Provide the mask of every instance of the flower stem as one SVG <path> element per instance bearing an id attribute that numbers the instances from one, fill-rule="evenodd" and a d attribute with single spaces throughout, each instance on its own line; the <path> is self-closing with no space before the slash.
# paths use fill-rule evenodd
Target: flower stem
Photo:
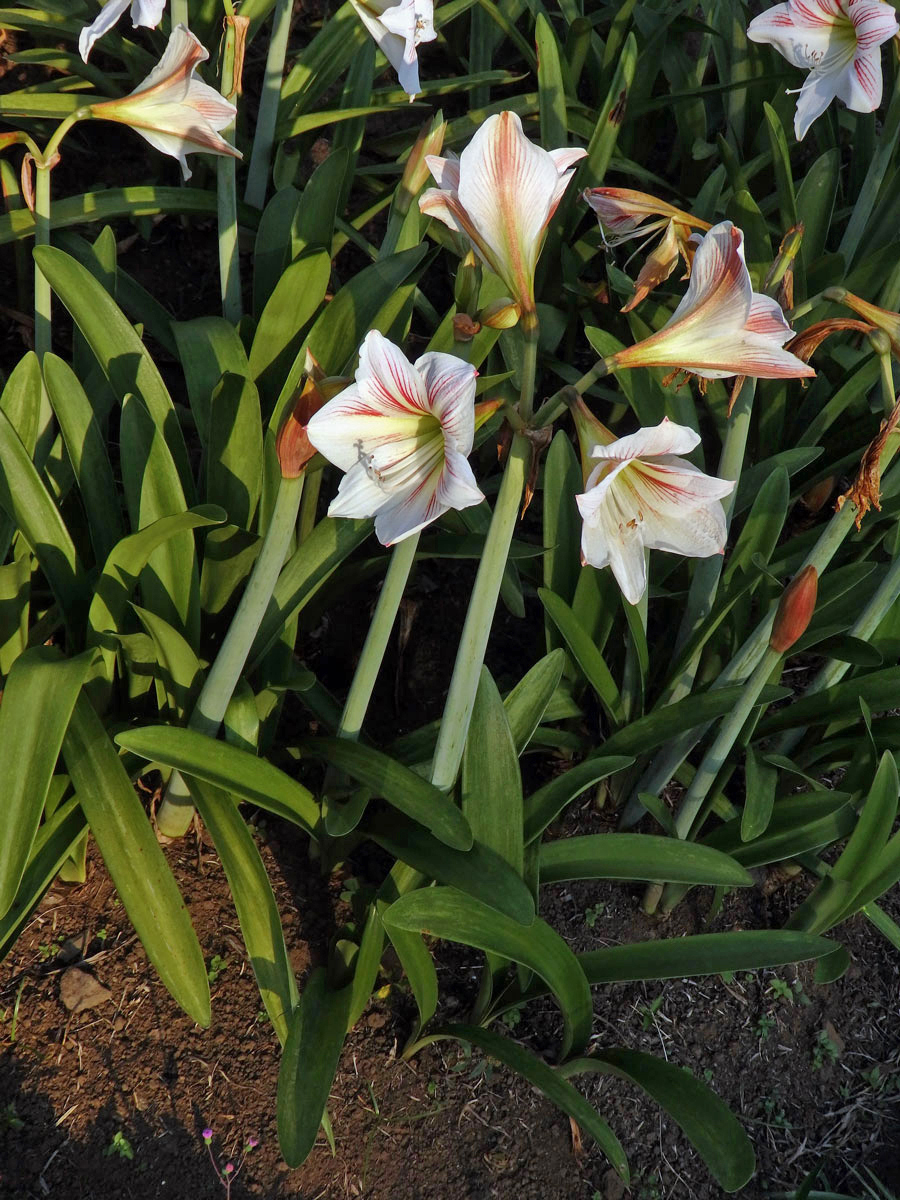
<path id="1" fill-rule="evenodd" d="M 242 298 L 238 232 L 236 177 L 236 159 L 229 155 L 217 157 L 218 252 L 223 316 L 236 326 L 242 317 Z M 238 18 L 226 17 L 226 24 L 221 76 L 221 91 L 223 96 L 237 99 L 235 71 L 236 32 L 234 22 Z M 236 126 L 236 118 L 223 131 L 224 137 L 233 142 Z"/>
<path id="2" fill-rule="evenodd" d="M 531 457 L 531 444 L 527 437 L 517 434 L 513 440 L 478 570 L 459 645 L 432 765 L 432 783 L 448 792 L 454 786 L 461 761 L 481 669 Z"/>
<path id="3" fill-rule="evenodd" d="M 276 0 L 272 30 L 267 55 L 266 66 L 245 191 L 245 202 L 257 208 L 264 208 L 278 110 L 294 0 Z"/>
<path id="4" fill-rule="evenodd" d="M 189 28 L 189 5 L 188 0 L 171 0 L 170 8 L 171 10 L 171 26 L 173 30 L 179 23 Z"/>
<path id="5" fill-rule="evenodd" d="M 302 474 L 296 478 L 282 478 L 262 547 L 234 617 L 204 684 L 188 723 L 190 728 L 215 738 L 247 659 L 286 557 L 296 525 L 304 479 Z M 187 829 L 194 813 L 188 788 L 180 773 L 174 772 L 157 813 L 157 826 L 165 836 L 180 837 Z"/>
<path id="6" fill-rule="evenodd" d="M 541 428 L 550 424 L 566 410 L 568 397 L 573 389 L 581 397 L 599 380 L 609 374 L 609 369 L 606 360 L 601 359 L 596 362 L 593 368 L 573 384 L 567 385 L 556 392 L 538 409 L 533 418 L 531 424 L 533 428 Z"/>
<path id="7" fill-rule="evenodd" d="M 524 313 L 520 325 L 523 339 L 522 348 L 523 353 L 520 368 L 520 390 L 519 415 L 524 422 L 528 423 L 532 418 L 534 392 L 536 375 L 539 331 L 536 317 L 530 313 Z"/>
<path id="8" fill-rule="evenodd" d="M 343 710 L 337 733 L 341 737 L 354 741 L 358 739 L 366 713 L 415 557 L 419 541 L 418 533 L 399 542 L 392 550 L 389 565 L 368 632 Z"/>

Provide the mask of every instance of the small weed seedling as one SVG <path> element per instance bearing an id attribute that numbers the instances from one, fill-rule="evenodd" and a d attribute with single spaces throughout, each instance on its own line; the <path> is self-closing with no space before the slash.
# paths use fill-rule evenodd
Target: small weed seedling
<path id="1" fill-rule="evenodd" d="M 775 1018 L 769 1014 L 762 1014 L 758 1019 L 756 1025 L 756 1033 L 759 1040 L 763 1041 L 767 1040 L 777 1023 Z"/>
<path id="2" fill-rule="evenodd" d="M 593 930 L 599 919 L 605 914 L 606 902 L 598 902 L 586 910 L 584 916 L 585 924 Z"/>
<path id="3" fill-rule="evenodd" d="M 813 1049 L 813 1057 L 812 1064 L 814 1070 L 819 1071 L 823 1066 L 834 1064 L 840 1056 L 840 1049 L 825 1030 L 821 1030 L 817 1036 L 816 1043 Z"/>
<path id="4" fill-rule="evenodd" d="M 110 1144 L 103 1152 L 103 1155 L 109 1157 L 115 1155 L 124 1159 L 130 1160 L 134 1160 L 134 1151 L 131 1144 L 121 1131 L 117 1131 L 114 1135 Z"/>
<path id="5" fill-rule="evenodd" d="M 662 1006 L 663 1002 L 663 998 L 661 995 L 652 1000 L 649 1005 L 640 1006 L 637 1011 L 641 1017 L 642 1029 L 648 1031 L 654 1023 L 656 1015 Z"/>
<path id="6" fill-rule="evenodd" d="M 226 958 L 217 954 L 212 956 L 209 965 L 207 973 L 210 984 L 215 983 L 220 974 L 226 969 L 228 963 Z"/>
<path id="7" fill-rule="evenodd" d="M 25 1123 L 17 1114 L 16 1108 L 14 1102 L 9 1102 L 0 1109 L 0 1131 L 17 1131 L 23 1128 Z"/>

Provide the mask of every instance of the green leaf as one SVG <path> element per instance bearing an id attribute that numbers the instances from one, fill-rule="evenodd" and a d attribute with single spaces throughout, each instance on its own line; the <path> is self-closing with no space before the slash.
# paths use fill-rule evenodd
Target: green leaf
<path id="1" fill-rule="evenodd" d="M 850 832 L 856 821 L 847 793 L 817 792 L 788 797 L 777 801 L 765 833 L 746 843 L 741 841 L 741 817 L 728 821 L 703 839 L 704 844 L 722 850 L 747 868 L 768 865 L 829 844 Z"/>
<path id="2" fill-rule="evenodd" d="M 760 722 L 756 734 L 757 738 L 766 738 L 782 730 L 834 722 L 847 718 L 857 718 L 859 698 L 863 699 L 875 714 L 900 706 L 900 667 L 895 666 L 838 683 L 820 692 L 794 699 L 790 705 L 769 714 Z"/>
<path id="3" fill-rule="evenodd" d="M 396 858 L 428 877 L 466 893 L 522 926 L 529 926 L 534 918 L 534 903 L 531 891 L 519 875 L 494 851 L 475 842 L 468 851 L 452 850 L 417 824 L 392 814 L 367 817 L 365 832 L 370 838 Z"/>
<path id="4" fill-rule="evenodd" d="M 468 822 L 453 800 L 426 780 L 382 752 L 368 746 L 340 738 L 316 737 L 300 741 L 301 749 L 312 756 L 324 759 L 362 784 L 391 805 L 428 829 L 444 844 L 458 850 L 468 850 L 473 844 L 473 834 Z"/>
<path id="5" fill-rule="evenodd" d="M 552 651 L 536 663 L 507 695 L 504 700 L 506 715 L 513 738 L 517 756 L 522 756 L 536 729 L 543 719 L 557 689 L 565 662 L 565 656 L 562 650 Z"/>
<path id="6" fill-rule="evenodd" d="M 37 559 L 77 644 L 89 596 L 87 581 L 70 535 L 60 514 L 9 418 L 0 409 L 0 506 L 17 528 Z"/>
<path id="7" fill-rule="evenodd" d="M 524 871 L 522 784 L 516 748 L 502 699 L 487 668 L 482 666 L 463 757 L 461 773 L 461 798 L 462 810 L 475 840 L 498 853 L 521 876 Z"/>
<path id="8" fill-rule="evenodd" d="M 59 249 L 44 244 L 34 248 L 34 258 L 41 271 L 72 316 L 91 348 L 117 396 L 122 401 L 129 393 L 139 397 L 165 442 L 186 495 L 192 500 L 193 484 L 187 452 L 172 401 L 152 358 L 127 319 L 103 287 L 85 267 Z"/>
<path id="9" fill-rule="evenodd" d="M 31 603 L 31 588 L 34 560 L 31 554 L 26 552 L 19 558 L 0 567 L 0 678 L 8 674 L 16 659 L 27 648 L 29 616 Z"/>
<path id="10" fill-rule="evenodd" d="M 787 140 L 781 120 L 774 108 L 765 101 L 763 107 L 772 152 L 782 229 L 785 230 L 797 224 L 798 219 L 797 202 L 791 169 L 790 154 Z"/>
<path id="11" fill-rule="evenodd" d="M 540 871 L 542 885 L 564 880 L 601 878 L 751 887 L 753 881 L 748 872 L 726 855 L 701 845 L 652 835 L 617 833 L 608 833 L 565 838 L 540 845 Z"/>
<path id="12" fill-rule="evenodd" d="M 274 403 L 283 379 L 295 358 L 306 326 L 324 300 L 331 274 L 330 251 L 321 247 L 311 247 L 289 264 L 278 281 L 261 314 L 250 352 L 250 371 L 261 390 Z"/>
<path id="13" fill-rule="evenodd" d="M 572 1085 L 557 1071 L 519 1045 L 502 1036 L 476 1026 L 457 1024 L 443 1027 L 435 1032 L 429 1040 L 454 1039 L 465 1041 L 478 1047 L 528 1081 L 595 1140 L 614 1168 L 626 1183 L 631 1179 L 624 1150 L 608 1125 Z"/>
<path id="14" fill-rule="evenodd" d="M 133 609 L 154 645 L 155 655 L 154 672 L 166 695 L 169 707 L 178 719 L 186 719 L 194 708 L 203 680 L 203 672 L 200 662 L 189 644 L 178 631 L 156 614 L 133 603 Z"/>
<path id="15" fill-rule="evenodd" d="M 725 576 L 726 584 L 739 571 L 746 575 L 754 570 L 754 556 L 758 555 L 767 563 L 776 545 L 785 522 L 790 496 L 788 472 L 783 466 L 777 466 L 771 472 L 758 490 L 750 513 L 747 518 L 729 561 Z"/>
<path id="16" fill-rule="evenodd" d="M 574 497 L 581 487 L 582 480 L 579 462 L 566 432 L 560 429 L 554 437 L 547 454 L 544 467 L 543 506 L 543 541 L 545 547 L 543 561 L 543 582 L 546 589 L 571 605 L 574 599 L 580 572 L 579 561 L 581 530 L 581 523 Z M 561 645 L 560 636 L 549 618 L 545 623 L 548 650 Z"/>
<path id="17" fill-rule="evenodd" d="M 210 1018 L 209 988 L 203 956 L 182 898 L 143 809 L 113 745 L 88 700 L 82 695 L 77 701 L 64 739 L 63 754 L 75 791 L 112 880 L 145 951 L 174 999 L 199 1025 L 208 1026 Z"/>
<path id="18" fill-rule="evenodd" d="M 93 408 L 75 373 L 62 359 L 48 353 L 43 358 L 43 371 L 49 397 L 62 434 L 85 510 L 96 561 L 103 564 L 114 546 L 125 534 L 120 502 L 104 437 L 97 423 Z"/>
<path id="19" fill-rule="evenodd" d="M 253 254 L 253 312 L 257 319 L 275 287 L 286 265 L 293 257 L 291 229 L 301 193 L 294 186 L 287 186 L 276 191 L 266 206 L 260 218 Z"/>
<path id="20" fill-rule="evenodd" d="M 37 437 L 40 409 L 41 375 L 40 365 L 34 352 L 27 352 L 17 363 L 11 372 L 0 394 L 0 407 L 16 431 L 29 457 L 33 457 Z"/>
<path id="21" fill-rule="evenodd" d="M 573 1047 L 577 1050 L 585 1045 L 590 1037 L 593 1013 L 589 986 L 575 956 L 560 936 L 538 917 L 528 926 L 523 926 L 477 900 L 452 888 L 435 887 L 402 895 L 384 914 L 385 925 L 422 933 L 468 945 L 506 958 L 530 968 L 547 983 L 560 1005 L 565 1027 L 561 1056 L 566 1057 Z"/>
<path id="22" fill-rule="evenodd" d="M 611 723 L 615 726 L 624 724 L 625 714 L 618 688 L 600 652 L 586 630 L 580 625 L 570 607 L 560 597 L 544 588 L 538 588 L 538 594 L 547 613 L 562 635 L 572 655 L 588 682 L 595 692 Z"/>
<path id="23" fill-rule="evenodd" d="M 773 811 L 778 774 L 777 769 L 766 762 L 758 756 L 752 747 L 748 747 L 745 764 L 745 799 L 741 820 L 741 839 L 745 842 L 751 841 L 764 833 L 767 827 Z"/>
<path id="24" fill-rule="evenodd" d="M 607 777 L 631 765 L 634 761 L 633 757 L 619 756 L 590 758 L 568 770 L 543 786 L 525 799 L 523 807 L 524 813 L 524 839 L 526 846 L 537 839 L 565 808 L 585 790 Z"/>
<path id="25" fill-rule="evenodd" d="M 258 805 L 300 826 L 315 837 L 319 821 L 319 809 L 310 792 L 272 764 L 254 754 L 194 730 L 167 726 L 139 726 L 120 732 L 116 737 L 117 744 L 142 758 L 176 769 L 183 774 L 219 788 L 244 801 Z"/>
<path id="26" fill-rule="evenodd" d="M 817 962 L 814 979 L 817 985 L 826 985 L 836 981 L 842 977 L 850 966 L 852 961 L 848 952 L 844 946 L 837 946 L 832 952 Z"/>
<path id="27" fill-rule="evenodd" d="M 235 805 L 225 792 L 192 778 L 189 784 L 192 799 L 212 839 L 226 875 L 239 920 L 243 937 L 263 1002 L 280 1042 L 284 1045 L 288 1035 L 288 1023 L 298 1001 L 298 993 L 284 938 L 276 900 L 256 843 Z"/>
<path id="28" fill-rule="evenodd" d="M 279 1072 L 277 1096 L 277 1123 L 280 1149 L 288 1166 L 296 1168 L 303 1163 L 313 1148 L 337 1069 L 345 1035 L 352 989 L 349 985 L 337 991 L 329 987 L 324 969 L 315 967 L 307 979 L 299 1004 L 292 1017 Z"/>
<path id="29" fill-rule="evenodd" d="M 39 646 L 27 650 L 16 659 L 3 687 L 3 702 L 0 706 L 0 777 L 3 781 L 3 835 L 0 839 L 0 917 L 10 909 L 20 884 L 29 859 L 68 723 L 93 655 L 91 651 L 71 659 L 64 659 L 54 648 Z"/>
<path id="30" fill-rule="evenodd" d="M 408 980 L 417 1004 L 420 1030 L 434 1016 L 438 1002 L 438 980 L 433 960 L 420 935 L 394 927 L 385 926 L 385 930 Z M 379 913 L 382 918 L 388 906 L 379 904 Z"/>
<path id="31" fill-rule="evenodd" d="M 605 175 L 614 151 L 621 126 L 625 117 L 628 95 L 633 82 L 638 62 L 637 42 L 633 32 L 629 32 L 625 40 L 607 96 L 599 114 L 589 146 L 587 159 L 578 176 L 578 184 L 596 186 L 604 182 Z"/>
<path id="32" fill-rule="evenodd" d="M 535 35 L 537 54 L 541 141 L 544 146 L 561 147 L 566 145 L 568 134 L 566 96 L 560 47 L 553 29 L 545 13 L 539 11 L 535 25 Z"/>
<path id="33" fill-rule="evenodd" d="M 210 399 L 225 374 L 233 374 L 247 380 L 250 376 L 247 355 L 237 331 L 230 321 L 218 316 L 203 316 L 186 321 L 170 322 L 185 378 L 190 405 L 202 446 L 210 454 L 209 446 L 213 423 Z"/>
<path id="34" fill-rule="evenodd" d="M 803 262 L 809 266 L 822 256 L 831 222 L 833 208 L 839 180 L 840 166 L 840 151 L 836 148 L 827 151 L 815 160 L 801 183 L 797 193 L 797 216 L 804 226 L 804 233 L 800 251 Z"/>
<path id="35" fill-rule="evenodd" d="M 207 459 L 206 499 L 208 503 L 220 505 L 227 513 L 231 524 L 245 530 L 250 529 L 259 502 L 262 486 L 263 438 L 259 395 L 255 384 L 239 375 L 226 372 L 213 391 L 210 406 L 210 426 Z"/>
<path id="36" fill-rule="evenodd" d="M 694 695 L 654 711 L 614 733 L 601 747 L 603 756 L 616 755 L 638 755 L 645 754 L 685 732 L 700 727 L 731 711 L 744 693 L 743 686 L 735 685 Z M 791 696 L 789 689 L 766 686 L 761 692 L 757 703 L 760 707 Z"/>
<path id="37" fill-rule="evenodd" d="M 638 1085 L 674 1119 L 694 1146 L 722 1188 L 729 1193 L 739 1190 L 753 1175 L 756 1163 L 752 1146 L 740 1124 L 725 1104 L 687 1069 L 642 1052 L 613 1047 L 564 1065 L 560 1070 L 566 1077 L 586 1071 L 610 1074 Z"/>

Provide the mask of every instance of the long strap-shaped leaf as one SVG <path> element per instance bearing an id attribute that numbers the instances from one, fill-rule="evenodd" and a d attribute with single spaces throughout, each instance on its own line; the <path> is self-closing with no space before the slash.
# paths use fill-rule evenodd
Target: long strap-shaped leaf
<path id="1" fill-rule="evenodd" d="M 73 659 L 63 659 L 55 649 L 41 646 L 28 649 L 16 659 L 5 684 L 0 712 L 0 778 L 3 790 L 2 821 L 0 825 L 0 916 L 7 912 L 14 899 L 30 856 L 48 791 L 71 714 L 93 656 L 92 651 Z"/>
<path id="2" fill-rule="evenodd" d="M 502 1036 L 477 1026 L 454 1024 L 437 1030 L 424 1041 L 458 1039 L 476 1046 L 520 1075 L 539 1090 L 596 1141 L 622 1179 L 629 1183 L 630 1174 L 624 1149 L 608 1125 L 582 1095 L 562 1075 L 523 1047 Z"/>
<path id="3" fill-rule="evenodd" d="M 297 1167 L 303 1163 L 313 1148 L 337 1068 L 346 1031 L 352 988 L 349 984 L 340 990 L 329 988 L 324 969 L 317 967 L 310 975 L 292 1019 L 279 1074 L 277 1098 L 277 1122 L 280 1148 L 288 1166 Z"/>
<path id="4" fill-rule="evenodd" d="M 712 1091 L 685 1069 L 643 1052 L 614 1048 L 566 1064 L 558 1070 L 567 1077 L 586 1072 L 610 1074 L 638 1085 L 663 1107 L 681 1128 L 700 1154 L 716 1179 L 726 1192 L 734 1192 L 746 1184 L 755 1170 L 755 1154 L 745 1132 L 729 1109 Z"/>
<path id="5" fill-rule="evenodd" d="M 223 791 L 193 779 L 190 783 L 191 796 L 212 838 L 228 880 L 244 939 L 264 1005 L 282 1046 L 288 1037 L 288 1023 L 298 1000 L 297 988 L 287 952 L 277 905 L 267 873 L 254 840 L 232 799 Z"/>
<path id="6" fill-rule="evenodd" d="M 117 891 L 146 952 L 172 996 L 197 1023 L 205 1027 L 210 1021 L 209 987 L 203 955 L 178 888 L 133 787 L 107 733 L 84 694 L 77 700 L 63 746 L 64 758 L 81 805 Z"/>
<path id="7" fill-rule="evenodd" d="M 540 845 L 540 871 L 542 884 L 574 879 L 612 879 L 678 882 L 727 886 L 751 886 L 753 881 L 748 871 L 726 854 L 709 847 L 654 835 L 611 833 L 564 838 Z"/>
<path id="8" fill-rule="evenodd" d="M 384 915 L 385 925 L 421 932 L 485 950 L 522 964 L 537 973 L 549 985 L 561 1008 L 565 1026 L 561 1057 L 585 1045 L 590 1037 L 593 1012 L 589 985 L 575 956 L 561 937 L 539 917 L 529 926 L 523 926 L 484 904 L 452 888 L 436 887 L 414 892 L 400 897 Z"/>

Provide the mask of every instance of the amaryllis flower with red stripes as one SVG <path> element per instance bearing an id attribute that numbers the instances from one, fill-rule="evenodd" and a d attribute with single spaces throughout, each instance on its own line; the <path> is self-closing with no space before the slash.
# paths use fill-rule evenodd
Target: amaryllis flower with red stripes
<path id="1" fill-rule="evenodd" d="M 134 91 L 120 99 L 100 102 L 90 106 L 92 117 L 128 124 L 156 149 L 179 160 L 186 181 L 192 176 L 185 157 L 188 153 L 203 152 L 240 158 L 242 153 L 220 136 L 219 131 L 227 127 L 236 115 L 236 108 L 218 92 L 195 76 L 197 66 L 209 58 L 208 51 L 185 26 L 179 24 L 173 29 L 160 62 Z"/>
<path id="2" fill-rule="evenodd" d="M 534 274 L 548 226 L 574 173 L 574 165 L 587 154 L 583 148 L 568 148 L 546 151 L 525 137 L 519 116 L 506 110 L 484 121 L 458 159 L 429 156 L 426 160 L 439 188 L 427 190 L 419 200 L 420 211 L 441 221 L 451 229 L 465 237 L 481 260 L 503 280 L 523 313 L 535 313 Z"/>
<path id="3" fill-rule="evenodd" d="M 428 351 L 412 365 L 400 350 L 377 331 L 369 331 L 363 343 L 354 382 L 313 415 L 306 428 L 311 445 L 346 473 L 328 510 L 329 517 L 375 517 L 375 533 L 383 545 L 391 545 L 413 535 L 447 511 L 469 507 L 484 499 L 467 459 L 474 443 L 476 368 L 453 355 Z"/>
<path id="4" fill-rule="evenodd" d="M 616 439 L 595 422 L 605 440 L 588 451 L 593 468 L 586 481 L 585 492 L 575 498 L 583 520 L 581 548 L 583 561 L 599 569 L 609 565 L 627 601 L 637 605 L 648 585 L 644 549 L 658 549 L 692 557 L 704 557 L 723 552 L 727 533 L 726 520 L 721 499 L 732 492 L 735 482 L 711 477 L 678 455 L 691 452 L 701 441 L 698 433 L 664 418 L 662 424 Z"/>
<path id="5" fill-rule="evenodd" d="M 853 111 L 870 112 L 877 108 L 882 99 L 882 74 L 880 46 L 900 31 L 894 6 L 881 0 L 786 0 L 754 18 L 748 27 L 747 36 L 753 41 L 772 44 L 792 65 L 809 69 L 810 73 L 799 92 L 795 121 L 795 133 L 798 140 L 803 138 L 814 120 L 823 113 L 834 98 L 839 98 Z"/>
<path id="6" fill-rule="evenodd" d="M 736 375 L 766 378 L 808 377 L 816 374 L 808 365 L 782 347 L 794 334 L 775 299 L 753 291 L 743 252 L 743 233 L 728 220 L 715 225 L 703 238 L 695 254 L 688 290 L 666 325 L 655 334 L 610 356 L 606 361 L 609 369 L 661 366 L 692 373 L 708 380 Z"/>

